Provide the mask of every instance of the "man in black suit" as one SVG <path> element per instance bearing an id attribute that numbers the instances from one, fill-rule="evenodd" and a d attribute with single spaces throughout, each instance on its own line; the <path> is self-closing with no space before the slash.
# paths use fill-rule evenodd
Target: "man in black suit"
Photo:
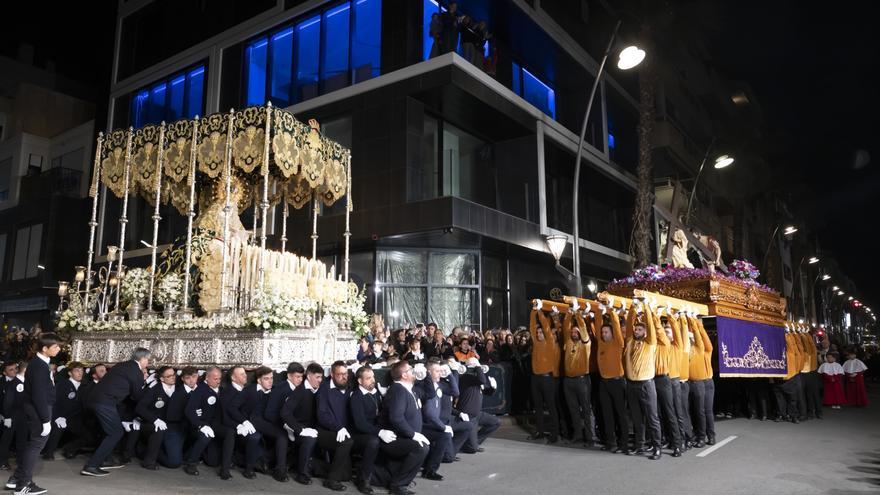
<path id="1" fill-rule="evenodd" d="M 32 480 L 33 472 L 37 457 L 45 445 L 51 430 L 52 408 L 55 401 L 55 389 L 53 375 L 49 365 L 50 359 L 60 353 L 59 339 L 55 333 L 41 334 L 37 345 L 38 353 L 31 361 L 26 371 L 23 396 L 23 407 L 28 427 L 29 439 L 23 452 L 19 452 L 17 469 L 7 483 L 7 487 L 14 480 L 16 485 L 15 490 L 16 495 L 24 494 L 37 495 L 45 494 L 47 490 L 39 487 Z"/>
<path id="2" fill-rule="evenodd" d="M 438 362 L 428 362 L 427 369 L 421 371 L 427 375 L 415 386 L 416 397 L 421 398 L 422 406 L 422 417 L 423 423 L 422 432 L 431 443 L 422 474 L 424 478 L 434 481 L 442 481 L 443 477 L 437 472 L 445 453 L 453 450 L 452 438 L 454 434 L 453 428 L 441 419 L 442 401 L 446 395 L 440 387 L 440 371 Z M 465 433 L 461 438 L 467 438 Z"/>
<path id="3" fill-rule="evenodd" d="M 91 390 L 89 399 L 91 408 L 98 420 L 106 436 L 82 469 L 80 474 L 88 476 L 105 476 L 110 473 L 104 469 L 112 469 L 122 467 L 122 465 L 113 461 L 109 461 L 108 458 L 125 433 L 117 406 L 127 399 L 138 401 L 143 392 L 145 374 L 150 356 L 150 350 L 143 348 L 136 348 L 132 354 L 131 360 L 115 365 Z"/>
<path id="4" fill-rule="evenodd" d="M 382 401 L 377 389 L 373 370 L 368 365 L 359 368 L 355 374 L 358 386 L 351 391 L 349 406 L 351 421 L 351 433 L 356 444 L 370 445 L 370 439 L 375 439 L 386 442 L 396 441 L 396 435 L 389 430 L 381 430 L 378 422 Z M 368 459 L 366 450 L 363 454 L 360 473 L 356 481 L 356 486 L 360 492 L 369 495 L 373 493 L 371 486 L 376 470 L 375 463 L 380 442 L 376 446 L 376 452 Z"/>
<path id="5" fill-rule="evenodd" d="M 236 435 L 243 437 L 245 445 L 245 468 L 242 475 L 248 479 L 256 479 L 255 469 L 259 460 L 261 436 L 248 418 L 250 411 L 243 402 L 244 396 L 242 391 L 247 384 L 247 375 L 243 366 L 235 366 L 229 371 L 230 386 L 221 388 L 220 395 L 220 400 L 223 416 L 223 425 L 231 431 L 235 431 Z"/>
<path id="6" fill-rule="evenodd" d="M 27 363 L 6 362 L 4 366 L 2 411 L 3 421 L 3 433 L 0 439 L 0 469 L 9 469 L 8 461 L 12 445 L 15 441 L 16 451 L 22 451 L 25 447 L 27 439 L 27 427 L 21 402 L 21 395 L 24 390 L 23 380 L 26 369 Z"/>
<path id="7" fill-rule="evenodd" d="M 389 483 L 390 492 L 394 495 L 410 495 L 415 494 L 407 488 L 428 455 L 429 440 L 421 433 L 422 425 L 422 417 L 420 401 L 413 393 L 414 378 L 412 365 L 405 361 L 399 361 L 391 367 L 390 374 L 393 384 L 389 387 L 384 408 L 381 415 L 380 424 L 382 428 L 393 432 L 396 437 L 393 441 L 383 443 L 379 448 L 386 456 L 400 460 L 400 467 L 396 470 Z"/>
<path id="8" fill-rule="evenodd" d="M 142 420 L 141 432 L 147 437 L 147 447 L 142 459 L 142 467 L 149 470 L 157 470 L 159 457 L 164 448 L 164 460 L 173 467 L 178 467 L 181 463 L 181 443 L 168 445 L 165 440 L 172 419 L 178 423 L 183 419 L 183 409 L 187 395 L 182 386 L 176 385 L 177 377 L 174 369 L 169 366 L 162 366 L 155 372 L 160 382 L 147 390 L 138 402 L 135 409 L 136 413 Z"/>
<path id="9" fill-rule="evenodd" d="M 468 441 L 463 445 L 462 452 L 471 454 L 484 451 L 480 444 L 500 427 L 500 420 L 493 415 L 482 411 L 483 396 L 493 394 L 497 388 L 497 382 L 494 378 L 487 375 L 488 366 L 482 365 L 476 360 L 469 360 L 467 366 L 471 371 L 461 375 L 458 380 L 459 396 L 457 406 L 460 416 L 468 419 L 472 426 Z"/>
<path id="10" fill-rule="evenodd" d="M 290 381 L 292 373 L 293 378 L 288 385 L 294 388 L 282 406 L 280 412 L 280 417 L 290 440 L 296 442 L 299 446 L 297 460 L 297 473 L 294 480 L 305 485 L 311 484 L 309 461 L 316 445 L 318 436 L 316 412 L 317 408 L 315 394 L 319 388 L 323 377 L 323 369 L 316 363 L 312 363 L 307 367 L 304 381 L 301 374 L 295 372 L 291 373 L 291 368 L 298 369 L 292 365 L 299 363 L 290 363 L 288 375 Z M 295 385 L 295 381 L 301 381 L 300 385 Z"/>
<path id="11" fill-rule="evenodd" d="M 254 373 L 255 383 L 245 388 L 239 395 L 241 400 L 235 404 L 260 436 L 274 440 L 274 464 L 273 477 L 276 481 L 283 482 L 288 481 L 287 470 L 287 454 L 289 441 L 287 433 L 283 428 L 273 423 L 266 418 L 266 410 L 273 394 L 280 393 L 280 388 L 273 388 L 274 376 L 273 370 L 267 367 L 261 367 L 256 369 Z"/>
<path id="12" fill-rule="evenodd" d="M 218 367 L 212 366 L 207 369 L 204 375 L 205 379 L 190 395 L 184 410 L 186 418 L 197 438 L 186 454 L 184 471 L 188 474 L 195 476 L 200 475 L 197 466 L 205 452 L 206 464 L 215 465 L 219 463 L 220 467 L 219 475 L 222 480 L 231 480 L 231 471 L 232 459 L 235 441 L 235 431 L 223 425 L 223 414 L 219 400 L 222 373 Z M 220 458 L 218 462 L 212 452 L 209 456 L 204 450 L 211 445 L 221 447 Z"/>
<path id="13" fill-rule="evenodd" d="M 52 431 L 43 453 L 43 459 L 48 460 L 53 460 L 55 451 L 62 437 L 66 432 L 68 439 L 63 448 L 63 456 L 67 459 L 73 458 L 82 447 L 92 444 L 96 439 L 92 431 L 83 421 L 83 402 L 80 396 L 84 374 L 84 364 L 77 362 L 73 362 L 68 365 L 68 378 L 56 384 L 56 398 L 53 413 L 54 417 Z"/>
<path id="14" fill-rule="evenodd" d="M 333 452 L 333 461 L 329 472 L 324 482 L 324 486 L 334 491 L 345 491 L 345 486 L 340 481 L 350 478 L 351 472 L 350 457 L 354 442 L 348 429 L 348 404 L 350 392 L 348 388 L 348 368 L 342 361 L 336 361 L 331 366 L 331 380 L 322 384 L 317 393 L 318 445 L 326 451 Z"/>

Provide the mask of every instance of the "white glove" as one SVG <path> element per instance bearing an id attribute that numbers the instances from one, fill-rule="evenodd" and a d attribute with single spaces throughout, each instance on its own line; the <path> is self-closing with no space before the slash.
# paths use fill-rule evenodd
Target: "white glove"
<path id="1" fill-rule="evenodd" d="M 413 374 L 417 380 L 423 380 L 427 375 L 426 367 L 420 363 L 413 366 Z"/>
<path id="2" fill-rule="evenodd" d="M 196 409 L 196 413 L 197 417 L 201 417 L 202 415 L 202 409 Z"/>
<path id="3" fill-rule="evenodd" d="M 444 430 L 446 434 L 453 435 L 453 430 L 451 426 L 447 425 Z"/>
<path id="4" fill-rule="evenodd" d="M 157 418 L 153 423 L 155 427 L 156 431 L 163 431 L 167 430 L 167 425 L 164 421 L 159 418 Z"/>
<path id="5" fill-rule="evenodd" d="M 541 309 L 543 304 L 542 300 L 538 299 L 535 299 L 533 302 L 533 310 L 539 310 Z"/>
<path id="6" fill-rule="evenodd" d="M 244 437 L 248 436 L 247 428 L 242 424 L 239 424 L 236 428 L 236 434 Z"/>
<path id="7" fill-rule="evenodd" d="M 600 304 L 599 307 L 600 310 L 602 315 L 605 315 L 607 310 L 605 305 L 604 304 Z"/>
<path id="8" fill-rule="evenodd" d="M 132 428 L 132 423 L 130 422 L 122 422 L 122 426 L 123 426 L 125 432 L 131 432 Z"/>
<path id="9" fill-rule="evenodd" d="M 392 430 L 387 430 L 381 429 L 378 434 L 379 438 L 385 443 L 390 443 L 396 440 L 397 438 L 396 434 Z"/>
<path id="10" fill-rule="evenodd" d="M 295 442 L 295 435 L 294 430 L 290 428 L 287 424 L 282 425 L 287 432 L 288 437 L 291 442 Z"/>
<path id="11" fill-rule="evenodd" d="M 139 431 L 140 429 L 141 424 L 140 420 L 136 419 L 135 418 L 132 422 L 131 427 L 133 431 Z"/>
<path id="12" fill-rule="evenodd" d="M 497 380 L 493 377 L 488 377 L 490 384 L 493 389 L 497 389 Z"/>
<path id="13" fill-rule="evenodd" d="M 152 373 L 146 378 L 145 383 L 150 387 L 152 387 L 156 382 L 156 377 L 155 373 Z"/>
<path id="14" fill-rule="evenodd" d="M 248 435 L 251 434 L 255 434 L 257 431 L 255 427 L 253 425 L 249 420 L 245 420 L 242 424 L 242 425 L 245 429 Z"/>
<path id="15" fill-rule="evenodd" d="M 47 422 L 42 424 L 42 428 L 41 437 L 45 437 L 49 435 L 51 430 L 51 422 Z"/>
<path id="16" fill-rule="evenodd" d="M 11 428 L 12 426 L 12 419 L 10 418 L 5 418 L 3 421 L 4 426 L 7 428 Z"/>
<path id="17" fill-rule="evenodd" d="M 459 374 L 465 374 L 467 371 L 467 369 L 465 365 L 460 363 L 458 363 L 458 370 Z"/>
<path id="18" fill-rule="evenodd" d="M 377 390 L 379 391 L 380 395 L 385 396 L 388 389 L 387 387 L 382 386 L 382 385 L 377 383 L 376 386 Z"/>
<path id="19" fill-rule="evenodd" d="M 336 439 L 337 442 L 340 443 L 344 442 L 346 439 L 350 439 L 352 437 L 351 436 L 347 430 L 347 429 L 343 427 L 337 432 Z"/>
<path id="20" fill-rule="evenodd" d="M 488 365 L 481 365 L 481 369 L 484 374 L 488 373 L 489 369 Z"/>
<path id="21" fill-rule="evenodd" d="M 66 418 L 62 417 L 58 417 L 60 418 L 56 418 L 55 423 L 60 429 L 64 429 L 67 427 L 67 423 Z"/>
<path id="22" fill-rule="evenodd" d="M 460 413 L 459 416 L 460 420 L 464 422 L 469 422 L 469 416 L 465 413 Z"/>
<path id="23" fill-rule="evenodd" d="M 201 427 L 199 431 L 207 437 L 210 438 L 214 438 L 215 434 L 213 430 L 210 426 L 204 425 L 206 426 Z"/>
<path id="24" fill-rule="evenodd" d="M 317 438 L 318 434 L 317 430 L 312 428 L 303 428 L 300 433 L 300 436 L 305 437 L 313 438 Z"/>
<path id="25" fill-rule="evenodd" d="M 416 442 L 420 444 L 420 446 L 426 446 L 430 445 L 430 441 L 421 433 L 419 432 L 415 432 L 413 438 Z"/>

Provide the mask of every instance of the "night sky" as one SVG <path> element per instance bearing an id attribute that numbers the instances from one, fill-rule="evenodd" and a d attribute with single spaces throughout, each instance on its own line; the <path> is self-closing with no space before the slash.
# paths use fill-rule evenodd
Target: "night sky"
<path id="1" fill-rule="evenodd" d="M 705 40 L 716 69 L 730 79 L 748 81 L 765 116 L 762 148 L 766 161 L 776 168 L 777 190 L 792 191 L 793 211 L 801 224 L 806 224 L 805 235 L 815 236 L 821 248 L 820 256 L 831 253 L 858 288 L 856 295 L 880 308 L 880 272 L 877 246 L 880 210 L 875 204 L 880 193 L 880 156 L 878 114 L 880 83 L 875 77 L 880 60 L 880 32 L 875 25 L 877 17 L 872 2 L 841 1 L 826 3 L 783 1 L 717 1 L 710 3 L 690 1 L 670 2 L 671 9 L 697 11 L 702 24 L 697 28 Z M 116 0 L 83 4 L 65 1 L 48 7 L 31 1 L 14 13 L 8 11 L 0 38 L 0 53 L 15 57 L 18 43 L 25 41 L 35 45 L 37 63 L 50 59 L 55 61 L 58 72 L 95 86 L 99 116 L 106 111 L 113 46 Z M 871 157 L 867 164 L 854 158 L 861 149 Z M 84 7 L 106 9 L 84 13 Z M 94 22 L 83 22 L 83 13 Z"/>

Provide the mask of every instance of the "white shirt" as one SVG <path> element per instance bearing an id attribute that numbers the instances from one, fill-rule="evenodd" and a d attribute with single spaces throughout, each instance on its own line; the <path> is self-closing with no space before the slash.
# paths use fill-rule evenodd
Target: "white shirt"
<path id="1" fill-rule="evenodd" d="M 187 394 L 188 394 L 195 390 L 195 388 L 191 388 L 185 384 L 184 385 L 184 389 Z"/>
<path id="2" fill-rule="evenodd" d="M 176 385 L 170 385 L 170 386 L 163 383 L 162 382 L 162 386 L 166 396 L 170 398 L 173 394 L 175 390 Z"/>
<path id="3" fill-rule="evenodd" d="M 234 382 L 232 382 L 232 386 L 238 391 L 240 392 L 243 390 L 243 386 L 238 384 Z"/>
<path id="4" fill-rule="evenodd" d="M 265 394 L 267 394 L 271 392 L 271 389 L 264 389 L 261 385 L 257 384 L 257 390 Z"/>
<path id="5" fill-rule="evenodd" d="M 73 378 L 69 378 L 70 382 L 73 384 L 74 388 L 74 389 L 78 391 L 78 389 L 82 382 L 74 380 Z"/>
<path id="6" fill-rule="evenodd" d="M 215 394 L 219 394 L 219 387 L 215 388 L 213 387 L 209 387 Z"/>
<path id="7" fill-rule="evenodd" d="M 304 382 L 306 390 L 307 390 L 313 393 L 313 394 L 317 392 L 317 389 L 313 388 L 307 378 L 306 380 L 305 378 Z"/>
<path id="8" fill-rule="evenodd" d="M 288 385 L 291 391 L 295 391 L 296 387 L 290 380 L 287 380 Z"/>
<path id="9" fill-rule="evenodd" d="M 848 374 L 853 374 L 857 373 L 862 372 L 868 369 L 866 365 L 863 362 L 856 358 L 845 361 L 843 366 L 844 372 Z"/>
<path id="10" fill-rule="evenodd" d="M 377 393 L 377 391 L 375 388 L 371 391 L 369 391 L 362 386 L 358 385 L 360 386 L 358 387 L 362 393 L 362 394 L 367 395 L 371 395 Z"/>
<path id="11" fill-rule="evenodd" d="M 48 365 L 49 365 L 50 361 L 50 358 L 46 356 L 45 356 L 41 353 L 37 353 L 36 356 L 38 357 Z"/>
<path id="12" fill-rule="evenodd" d="M 840 375 L 844 374 L 844 370 L 842 366 L 837 362 L 831 363 L 825 362 L 819 367 L 817 371 L 821 374 L 832 375 Z"/>
<path id="13" fill-rule="evenodd" d="M 25 376 L 24 374 L 20 374 L 15 376 L 22 382 L 23 384 L 25 380 Z"/>

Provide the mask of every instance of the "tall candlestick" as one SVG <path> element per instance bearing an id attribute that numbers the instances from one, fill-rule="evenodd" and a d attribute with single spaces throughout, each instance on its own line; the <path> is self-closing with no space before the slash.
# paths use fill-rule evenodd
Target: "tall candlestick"
<path id="1" fill-rule="evenodd" d="M 225 183 L 225 197 L 223 229 L 223 237 L 221 275 L 221 288 L 220 298 L 221 310 L 225 311 L 229 309 L 228 303 L 227 286 L 229 247 L 229 225 L 230 221 L 229 217 L 232 211 L 231 202 L 231 191 L 232 171 L 231 167 L 232 153 L 232 145 L 234 121 L 234 111 L 232 108 L 229 113 L 225 155 L 225 165 L 224 169 Z"/>
<path id="2" fill-rule="evenodd" d="M 164 154 L 165 134 L 165 130 L 166 126 L 163 120 L 160 125 L 159 135 L 158 152 L 156 163 L 155 203 L 153 217 L 153 232 L 151 250 L 150 281 L 146 314 L 149 315 L 153 313 L 153 302 L 156 273 L 156 265 L 159 223 L 161 219 L 160 213 L 161 193 Z"/>
<path id="3" fill-rule="evenodd" d="M 272 104 L 271 101 L 267 103 L 266 111 L 263 162 L 261 171 L 263 178 L 263 184 L 262 199 L 260 205 L 261 209 L 262 221 L 261 241 L 260 244 L 261 248 L 259 260 L 259 285 L 260 289 L 264 289 L 265 275 L 265 258 L 264 254 L 266 247 L 267 232 L 266 227 L 268 219 L 267 211 L 269 206 L 268 195 L 270 138 L 271 130 Z"/>
<path id="4" fill-rule="evenodd" d="M 288 239 L 286 235 L 287 231 L 287 222 L 289 214 L 288 195 L 288 185 L 289 184 L 285 183 L 282 197 L 283 203 L 283 211 L 282 215 L 283 219 L 282 225 L 281 248 L 281 252 L 286 252 L 286 244 Z"/>
<path id="5" fill-rule="evenodd" d="M 350 226 L 350 214 L 353 208 L 351 180 L 351 155 L 349 154 L 347 158 L 346 173 L 347 177 L 346 208 L 345 228 L 344 237 L 345 246 L 344 247 L 344 278 L 345 282 L 349 282 L 350 249 L 350 239 L 351 235 Z"/>
<path id="6" fill-rule="evenodd" d="M 125 245 L 125 236 L 126 226 L 128 222 L 127 216 L 128 200 L 130 181 L 130 172 L 132 145 L 133 134 L 134 132 L 133 127 L 129 127 L 126 143 L 126 148 L 124 166 L 123 193 L 123 201 L 121 215 L 119 220 L 120 226 L 119 259 L 118 263 L 120 276 L 123 272 Z M 120 286 L 116 291 L 114 314 L 119 319 L 122 315 L 120 305 L 120 300 L 121 286 L 125 281 L 120 277 Z"/>
<path id="7" fill-rule="evenodd" d="M 197 114 L 192 122 L 193 130 L 190 153 L 190 170 L 187 181 L 190 188 L 189 203 L 187 215 L 187 236 L 185 256 L 186 262 L 184 268 L 184 283 L 181 307 L 184 315 L 188 316 L 191 314 L 189 293 L 190 289 L 191 277 L 190 271 L 192 264 L 192 242 L 193 224 L 195 213 L 196 162 L 199 132 L 199 117 Z"/>
<path id="8" fill-rule="evenodd" d="M 312 242 L 312 259 L 317 259 L 316 255 L 317 247 L 317 240 L 318 238 L 317 229 L 319 202 L 317 192 L 316 190 L 313 194 L 315 195 L 313 206 L 313 231 L 311 236 Z"/>
<path id="9" fill-rule="evenodd" d="M 103 140 L 103 133 L 99 132 L 96 145 L 92 182 L 90 187 L 89 194 L 92 198 L 92 210 L 90 220 L 88 224 L 90 232 L 87 259 L 87 272 L 89 275 L 86 281 L 84 304 L 88 312 L 92 278 L 91 275 L 94 252 L 94 248 L 96 229 L 98 225 L 97 216 L 99 189 L 98 185 L 100 177 Z"/>

